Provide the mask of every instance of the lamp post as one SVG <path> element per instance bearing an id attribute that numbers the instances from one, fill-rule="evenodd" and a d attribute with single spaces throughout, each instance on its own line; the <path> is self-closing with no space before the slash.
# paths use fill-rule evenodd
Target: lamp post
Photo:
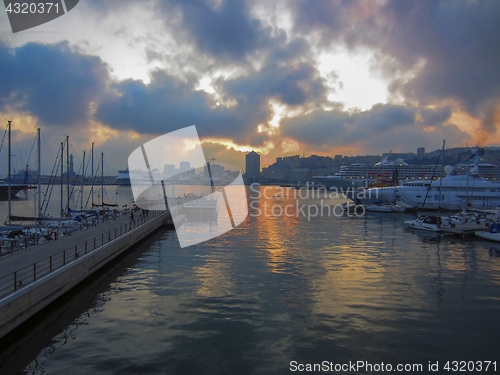
<path id="1" fill-rule="evenodd" d="M 101 197 L 101 211 L 100 211 L 102 214 L 102 222 L 104 222 L 104 196 L 106 193 L 106 189 L 103 187 L 102 186 L 100 190 L 99 188 L 98 199 L 100 195 Z"/>
<path id="2" fill-rule="evenodd" d="M 117 187 L 115 191 L 115 204 L 119 205 L 118 204 L 118 196 L 119 192 L 121 194 L 123 190 L 121 187 Z"/>

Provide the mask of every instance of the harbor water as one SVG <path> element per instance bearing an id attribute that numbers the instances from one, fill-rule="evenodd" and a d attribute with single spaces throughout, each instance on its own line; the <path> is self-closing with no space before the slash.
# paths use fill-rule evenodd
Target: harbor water
<path id="1" fill-rule="evenodd" d="M 449 373 L 443 368 L 454 361 L 465 361 L 465 366 L 485 367 L 491 361 L 487 372 L 500 371 L 500 244 L 472 238 L 461 238 L 406 229 L 402 223 L 415 215 L 395 213 L 338 214 L 328 210 L 316 213 L 311 207 L 335 207 L 346 199 L 310 195 L 301 198 L 291 189 L 261 187 L 248 189 L 249 216 L 239 227 L 212 240 L 181 249 L 174 230 L 162 229 L 101 272 L 37 318 L 36 328 L 8 344 L 8 358 L 0 357 L 0 374 L 9 374 L 286 374 L 322 364 L 334 371 L 340 365 L 355 362 L 364 365 L 356 370 L 346 367 L 332 373 L 380 373 L 380 364 L 391 365 L 394 373 Z M 111 187 L 117 203 L 124 204 L 131 199 L 126 187 Z M 210 231 L 210 223 L 187 221 L 185 229 L 194 233 Z M 396 372 L 396 365 L 422 365 Z M 439 372 L 431 371 L 429 366 L 438 364 Z"/>

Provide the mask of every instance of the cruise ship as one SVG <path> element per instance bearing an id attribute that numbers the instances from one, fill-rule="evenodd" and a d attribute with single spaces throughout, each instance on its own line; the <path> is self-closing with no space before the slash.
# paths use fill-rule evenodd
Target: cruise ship
<path id="1" fill-rule="evenodd" d="M 415 181 L 410 181 L 402 185 L 363 189 L 363 188 L 344 190 L 344 194 L 357 204 L 402 203 L 413 208 L 459 210 L 467 207 L 471 208 L 490 209 L 500 207 L 500 184 L 481 177 L 477 165 L 465 174 L 456 174 L 452 166 L 445 166 L 446 176 L 440 179 Z"/>
<path id="2" fill-rule="evenodd" d="M 484 148 L 475 147 L 472 151 L 471 157 L 467 160 L 456 165 L 455 166 L 455 170 L 457 174 L 466 174 L 471 167 L 476 166 L 478 170 L 479 175 L 490 181 L 496 182 L 500 182 L 500 165 L 492 164 L 488 162 L 485 156 L 485 152 Z"/>
<path id="3" fill-rule="evenodd" d="M 365 188 L 372 187 L 393 185 L 403 181 L 428 180 L 442 177 L 442 167 L 434 165 L 411 165 L 400 159 L 389 161 L 388 159 L 390 155 L 388 155 L 373 166 L 368 166 L 365 164 L 353 164 L 349 166 L 342 166 L 339 171 L 335 175 L 325 176 L 313 176 L 314 180 L 320 182 L 328 188 L 334 188 L 341 190 L 364 187 Z"/>

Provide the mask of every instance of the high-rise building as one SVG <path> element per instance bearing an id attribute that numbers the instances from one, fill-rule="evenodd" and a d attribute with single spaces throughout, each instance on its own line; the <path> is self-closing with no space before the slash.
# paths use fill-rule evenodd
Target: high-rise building
<path id="1" fill-rule="evenodd" d="M 246 164 L 245 177 L 248 178 L 256 178 L 260 177 L 260 155 L 253 151 L 246 155 Z"/>
<path id="2" fill-rule="evenodd" d="M 186 172 L 190 170 L 190 162 L 186 162 L 182 161 L 181 163 L 180 161 L 180 170 L 181 174 L 182 172 Z"/>
<path id="3" fill-rule="evenodd" d="M 421 147 L 417 149 L 417 156 L 418 160 L 423 160 L 425 153 L 425 148 L 423 147 Z"/>

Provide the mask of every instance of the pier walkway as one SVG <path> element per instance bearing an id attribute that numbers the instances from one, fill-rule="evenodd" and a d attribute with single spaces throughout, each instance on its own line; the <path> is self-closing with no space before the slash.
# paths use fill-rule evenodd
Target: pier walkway
<path id="1" fill-rule="evenodd" d="M 110 219 L 95 226 L 84 229 L 48 242 L 9 254 L 9 249 L 2 249 L 4 255 L 0 257 L 0 299 L 5 296 L 51 272 L 77 259 L 81 256 L 89 253 L 105 244 L 110 242 L 149 222 L 165 212 L 149 211 L 145 217 L 140 217 L 138 212 L 133 223 L 128 215 L 120 216 L 115 219 Z"/>

